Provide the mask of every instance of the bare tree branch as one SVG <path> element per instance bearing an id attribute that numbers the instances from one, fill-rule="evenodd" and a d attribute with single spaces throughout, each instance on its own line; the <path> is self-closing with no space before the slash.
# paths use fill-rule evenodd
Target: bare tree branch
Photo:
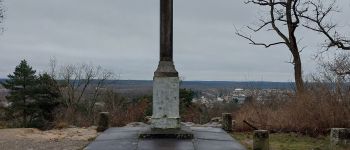
<path id="1" fill-rule="evenodd" d="M 327 37 L 328 41 L 325 46 L 326 48 L 326 52 L 329 48 L 333 47 L 336 47 L 343 50 L 350 50 L 350 40 L 343 36 L 338 33 L 336 29 L 337 25 L 338 24 L 330 23 L 332 22 L 325 23 L 325 18 L 329 16 L 333 12 L 340 12 L 336 9 L 335 4 L 336 6 L 336 0 L 333 0 L 329 5 L 325 6 L 321 0 L 318 0 L 317 3 L 313 2 L 314 1 L 309 1 L 304 5 L 308 5 L 313 8 L 312 9 L 311 13 L 307 14 L 300 12 L 298 12 L 298 16 L 305 19 L 309 22 L 313 24 L 313 25 L 308 24 L 303 25 L 304 27 L 313 31 L 321 33 Z M 333 36 L 332 34 L 331 32 L 333 32 Z"/>
<path id="2" fill-rule="evenodd" d="M 263 43 L 258 43 L 253 40 L 251 39 L 253 38 L 240 34 L 242 33 L 236 32 L 237 35 L 246 39 L 250 41 L 250 43 L 248 44 L 257 45 L 264 46 L 266 48 L 277 45 L 281 44 L 285 44 L 285 42 L 279 42 L 267 44 Z"/>
<path id="3" fill-rule="evenodd" d="M 3 22 L 4 16 L 4 10 L 5 12 L 4 8 L 3 3 L 2 5 L 3 1 L 4 0 L 0 0 L 0 24 L 4 23 Z M 3 27 L 0 25 L 0 34 L 4 31 Z"/>
<path id="4" fill-rule="evenodd" d="M 338 12 L 335 5 L 337 0 L 330 1 L 320 0 L 247 0 L 245 4 L 252 4 L 269 9 L 269 14 L 259 20 L 261 24 L 254 28 L 247 26 L 250 31 L 255 32 L 263 31 L 263 29 L 267 29 L 267 31 L 273 31 L 283 40 L 267 44 L 265 43 L 256 42 L 250 35 L 236 30 L 236 35 L 249 41 L 249 44 L 263 46 L 267 48 L 276 45 L 283 44 L 287 46 L 293 58 L 291 62 L 294 66 L 294 75 L 297 88 L 297 92 L 302 92 L 304 88 L 302 76 L 302 67 L 300 54 L 306 47 L 299 48 L 300 44 L 296 34 L 297 27 L 304 27 L 310 31 L 316 32 L 326 36 L 327 40 L 326 44 L 323 46 L 327 50 L 332 47 L 336 47 L 345 50 L 350 50 L 350 40 L 336 31 L 337 24 L 327 21 L 329 16 L 334 12 Z"/>

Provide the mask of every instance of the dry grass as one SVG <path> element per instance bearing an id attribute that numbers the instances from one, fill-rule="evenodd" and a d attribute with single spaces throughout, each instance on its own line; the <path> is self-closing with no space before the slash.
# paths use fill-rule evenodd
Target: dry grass
<path id="1" fill-rule="evenodd" d="M 265 129 L 280 132 L 294 132 L 306 134 L 313 136 L 315 136 L 328 133 L 330 128 L 338 127 L 349 128 L 350 126 L 350 96 L 348 91 L 340 94 L 328 88 L 327 86 L 321 84 L 319 85 L 314 85 L 310 86 L 307 92 L 300 96 L 291 96 L 287 99 L 282 100 L 276 99 L 271 102 L 260 102 L 254 101 L 243 106 L 238 112 L 235 117 L 238 130 L 245 131 L 252 129 L 243 123 L 244 119 L 261 129 Z"/>
<path id="2" fill-rule="evenodd" d="M 315 138 L 303 135 L 301 135 L 293 133 L 276 133 L 274 134 L 270 134 L 270 140 L 269 138 L 270 145 L 270 149 L 273 150 L 329 150 L 330 148 L 330 143 L 329 136 L 319 136 Z M 249 132 L 240 132 L 238 133 L 233 133 L 232 136 L 245 146 L 248 150 L 252 150 L 253 140 L 253 133 Z M 337 147 L 337 150 L 347 150 L 350 148 L 346 147 Z"/>

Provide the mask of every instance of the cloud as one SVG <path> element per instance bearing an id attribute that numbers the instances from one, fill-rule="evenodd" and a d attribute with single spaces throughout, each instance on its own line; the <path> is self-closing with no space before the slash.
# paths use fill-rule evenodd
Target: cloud
<path id="1" fill-rule="evenodd" d="M 27 59 L 36 70 L 43 70 L 47 68 L 50 57 L 55 56 L 60 64 L 65 64 L 87 62 L 102 66 L 122 75 L 122 79 L 152 79 L 153 73 L 157 66 L 159 50 L 159 0 L 61 0 L 57 1 L 51 0 L 9 0 L 4 2 L 6 9 L 6 18 L 4 23 L 5 31 L 0 37 L 0 48 L 1 52 L 0 61 L 0 77 L 6 77 L 22 59 Z M 174 57 L 177 69 L 188 80 L 250 80 L 293 81 L 293 73 L 292 66 L 284 61 L 290 60 L 290 55 L 284 46 L 269 49 L 251 46 L 246 41 L 235 36 L 234 24 L 239 27 L 253 23 L 259 17 L 256 8 L 245 4 L 241 1 L 229 0 L 175 0 L 174 5 Z M 311 57 L 316 51 L 316 46 L 303 53 L 304 72 L 312 72 L 315 65 Z M 270 34 L 257 34 L 257 39 L 269 39 Z M 350 5 L 346 0 L 339 1 L 344 4 Z M 348 7 L 343 13 L 349 13 Z M 306 38 L 305 43 L 312 40 Z M 348 21 L 343 24 L 350 24 Z M 312 35 L 305 35 L 307 38 Z"/>

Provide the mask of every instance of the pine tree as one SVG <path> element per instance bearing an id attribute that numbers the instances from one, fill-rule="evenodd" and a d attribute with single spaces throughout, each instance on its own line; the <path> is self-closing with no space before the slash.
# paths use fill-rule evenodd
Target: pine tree
<path id="1" fill-rule="evenodd" d="M 20 64 L 16 67 L 14 73 L 9 75 L 8 76 L 9 79 L 4 82 L 3 85 L 5 88 L 10 90 L 10 94 L 6 97 L 10 104 L 10 108 L 16 118 L 18 116 L 22 118 L 22 122 L 21 126 L 23 127 L 27 127 L 28 126 L 28 122 L 31 120 L 33 115 L 35 111 L 33 105 L 34 105 L 34 101 L 33 99 L 34 95 L 33 90 L 36 84 L 36 80 L 37 78 L 35 74 L 37 72 L 34 70 L 28 65 L 26 60 L 22 60 Z"/>
<path id="2" fill-rule="evenodd" d="M 61 95 L 59 89 L 59 87 L 56 81 L 51 76 L 46 73 L 39 75 L 37 85 L 34 92 L 35 94 L 35 105 L 37 112 L 37 118 L 33 121 L 35 121 L 35 126 L 41 128 L 49 127 L 50 123 L 54 122 L 54 116 L 53 111 L 54 111 L 56 107 L 60 105 L 60 99 L 59 99 Z"/>
<path id="3" fill-rule="evenodd" d="M 194 91 L 193 91 L 190 89 L 180 89 L 179 96 L 180 94 L 180 114 L 183 115 L 181 114 L 185 113 L 186 109 L 187 109 L 192 105 L 192 101 L 195 95 Z"/>
<path id="4" fill-rule="evenodd" d="M 35 127 L 44 129 L 48 127 L 54 120 L 54 116 L 53 112 L 60 103 L 59 99 L 61 95 L 59 89 L 57 82 L 49 75 L 47 73 L 41 74 L 38 76 L 35 75 L 36 71 L 31 68 L 27 63 L 26 60 L 22 60 L 20 64 L 16 66 L 15 70 L 13 74 L 8 75 L 8 79 L 3 84 L 4 87 L 10 90 L 10 94 L 6 97 L 10 104 L 8 113 L 16 119 L 21 118 L 22 120 L 21 127 Z"/>

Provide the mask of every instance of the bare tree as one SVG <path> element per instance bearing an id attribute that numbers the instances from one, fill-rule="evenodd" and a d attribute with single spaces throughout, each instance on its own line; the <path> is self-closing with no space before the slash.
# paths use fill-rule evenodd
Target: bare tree
<path id="1" fill-rule="evenodd" d="M 320 64 L 323 69 L 323 74 L 327 74 L 327 76 L 332 76 L 338 80 L 341 80 L 341 82 L 348 82 L 350 78 L 350 54 L 346 53 L 339 53 L 341 54 L 336 54 L 333 59 L 328 61 L 324 61 Z"/>
<path id="2" fill-rule="evenodd" d="M 47 71 L 47 72 L 53 79 L 57 80 L 57 61 L 56 57 L 51 57 L 49 61 L 49 66 L 47 67 L 49 67 Z"/>
<path id="3" fill-rule="evenodd" d="M 304 3 L 304 11 L 298 11 L 298 15 L 302 18 L 306 20 L 306 24 L 303 24 L 304 27 L 313 31 L 320 33 L 326 37 L 326 40 L 323 47 L 327 50 L 330 48 L 335 47 L 339 49 L 346 50 L 350 50 L 350 39 L 343 35 L 337 31 L 338 24 L 328 21 L 327 18 L 333 14 L 331 13 L 339 12 L 339 11 L 336 6 L 336 0 L 330 0 L 326 2 L 325 2 L 321 0 L 316 0 L 318 1 L 308 1 Z"/>
<path id="4" fill-rule="evenodd" d="M 3 23 L 4 13 L 4 8 L 2 2 L 4 1 L 0 0 L 0 24 Z M 3 29 L 0 25 L 0 34 L 3 30 Z"/>
<path id="5" fill-rule="evenodd" d="M 342 52 L 336 54 L 330 58 L 329 57 L 325 57 L 319 58 L 318 66 L 317 69 L 317 73 L 311 75 L 310 81 L 315 84 L 319 84 L 321 86 L 327 86 L 331 91 L 332 89 L 334 99 L 340 100 L 344 100 L 347 97 L 350 90 L 349 84 L 348 84 L 350 80 L 350 54 L 346 52 Z"/>
<path id="6" fill-rule="evenodd" d="M 245 4 L 254 4 L 259 6 L 268 8 L 268 15 L 260 19 L 260 24 L 256 27 L 247 26 L 247 29 L 253 32 L 259 32 L 266 28 L 268 32 L 273 31 L 278 36 L 280 40 L 272 43 L 257 42 L 249 35 L 243 33 L 243 31 L 236 30 L 236 34 L 241 37 L 250 41 L 250 44 L 263 46 L 267 48 L 278 45 L 285 45 L 291 53 L 293 57 L 292 63 L 294 67 L 294 74 L 297 92 L 301 94 L 304 90 L 304 84 L 302 74 L 302 64 L 300 54 L 302 50 L 299 46 L 296 31 L 299 27 L 304 27 L 313 31 L 324 34 L 328 40 L 327 48 L 334 47 L 340 48 L 345 50 L 348 49 L 349 41 L 338 33 L 336 30 L 336 24 L 326 23 L 325 18 L 329 16 L 332 12 L 336 12 L 335 5 L 336 1 L 335 0 L 331 3 L 324 4 L 321 0 L 303 0 L 305 1 L 297 0 L 247 0 Z M 331 32 L 335 32 L 332 37 Z"/>
<path id="7" fill-rule="evenodd" d="M 104 88 L 106 80 L 113 79 L 113 73 L 99 66 L 95 66 L 86 64 L 81 64 L 79 65 L 67 65 L 62 67 L 58 77 L 62 80 L 61 92 L 63 96 L 65 101 L 65 105 L 68 107 L 79 107 L 83 105 L 87 112 L 91 112 L 95 105 L 101 92 Z"/>
<path id="8" fill-rule="evenodd" d="M 114 75 L 112 72 L 102 68 L 101 66 L 96 66 L 89 64 L 78 64 L 61 66 L 59 70 L 56 69 L 57 65 L 56 59 L 51 59 L 49 66 L 50 67 L 48 72 L 51 76 L 56 77 L 55 79 L 59 81 L 60 85 L 60 91 L 62 95 L 64 105 L 69 109 L 76 113 L 77 111 L 86 113 L 89 115 L 91 115 L 95 109 L 96 103 L 100 100 L 102 92 L 106 91 L 105 84 L 107 80 L 113 79 Z"/>

